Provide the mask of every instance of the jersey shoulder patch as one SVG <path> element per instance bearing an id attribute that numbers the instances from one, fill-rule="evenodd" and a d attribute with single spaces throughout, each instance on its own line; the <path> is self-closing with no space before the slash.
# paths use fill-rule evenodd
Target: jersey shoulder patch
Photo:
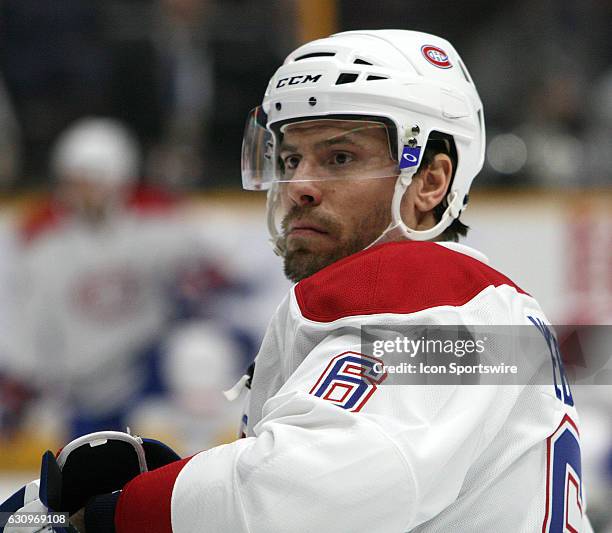
<path id="1" fill-rule="evenodd" d="M 388 313 L 408 314 L 439 306 L 461 306 L 468 302 L 488 286 L 509 285 L 521 293 L 526 294 L 508 278 L 482 262 L 464 254 L 430 242 L 401 241 L 376 246 L 345 258 L 300 281 L 295 287 L 295 295 L 302 314 L 307 319 L 319 322 L 329 322 L 350 316 Z"/>

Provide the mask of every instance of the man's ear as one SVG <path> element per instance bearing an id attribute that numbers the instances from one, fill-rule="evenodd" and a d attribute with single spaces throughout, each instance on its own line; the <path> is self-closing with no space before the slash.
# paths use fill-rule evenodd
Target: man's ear
<path id="1" fill-rule="evenodd" d="M 435 155 L 431 164 L 422 170 L 419 177 L 420 179 L 416 180 L 418 184 L 415 191 L 414 199 L 415 207 L 422 213 L 426 213 L 430 211 L 442 201 L 446 194 L 451 180 L 453 169 L 452 161 L 447 154 L 440 153 Z"/>

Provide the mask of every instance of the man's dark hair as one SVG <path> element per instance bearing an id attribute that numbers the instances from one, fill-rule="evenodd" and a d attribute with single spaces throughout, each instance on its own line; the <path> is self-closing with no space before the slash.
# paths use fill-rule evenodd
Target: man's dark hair
<path id="1" fill-rule="evenodd" d="M 429 136 L 418 172 L 430 165 L 437 154 L 443 153 L 449 156 L 453 166 L 451 179 L 447 191 L 450 189 L 454 180 L 458 160 L 456 148 L 454 140 L 452 136 L 434 131 Z M 468 234 L 469 227 L 462 223 L 457 217 L 450 225 L 439 237 L 440 240 L 451 241 L 458 241 L 460 237 L 464 237 Z M 434 208 L 433 212 L 436 222 L 439 222 L 448 205 L 445 194 L 444 199 Z"/>

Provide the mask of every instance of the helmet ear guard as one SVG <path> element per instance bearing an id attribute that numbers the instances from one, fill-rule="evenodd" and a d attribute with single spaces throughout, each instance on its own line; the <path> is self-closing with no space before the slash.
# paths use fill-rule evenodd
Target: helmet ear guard
<path id="1" fill-rule="evenodd" d="M 398 162 L 399 170 L 391 206 L 391 224 L 373 244 L 396 239 L 431 240 L 442 234 L 460 214 L 465 207 L 470 185 L 483 165 L 485 138 L 482 105 L 474 85 L 460 57 L 451 44 L 435 35 L 403 30 L 360 30 L 341 33 L 303 45 L 289 55 L 270 81 L 261 109 L 265 111 L 265 128 L 273 136 L 289 123 L 309 120 L 340 119 L 383 122 L 387 128 L 392 157 Z M 444 201 L 445 209 L 434 226 L 426 230 L 416 230 L 408 227 L 402 219 L 400 209 L 403 196 L 421 165 L 426 147 L 431 142 L 439 143 L 438 147 L 453 160 L 453 175 Z M 279 187 L 271 182 L 261 188 L 268 190 L 268 228 L 275 251 L 282 255 L 281 238 L 276 222 L 279 199 Z"/>

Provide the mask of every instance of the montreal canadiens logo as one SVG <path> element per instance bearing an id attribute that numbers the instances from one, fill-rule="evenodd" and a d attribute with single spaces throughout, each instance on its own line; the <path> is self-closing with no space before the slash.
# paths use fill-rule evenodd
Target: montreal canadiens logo
<path id="1" fill-rule="evenodd" d="M 427 60 L 431 64 L 439 68 L 446 69 L 453 67 L 447 55 L 441 48 L 431 45 L 424 45 L 421 49 L 423 55 Z"/>

